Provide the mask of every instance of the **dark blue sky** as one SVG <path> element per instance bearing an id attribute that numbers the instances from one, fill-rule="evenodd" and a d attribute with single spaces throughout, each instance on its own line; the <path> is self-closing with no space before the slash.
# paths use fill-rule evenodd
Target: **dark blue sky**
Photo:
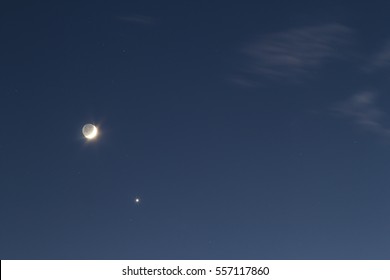
<path id="1" fill-rule="evenodd" d="M 390 259 L 390 153 L 389 90 L 390 58 L 389 5 L 384 2 L 310 1 L 2 1 L 0 5 L 0 136 L 0 259 Z M 87 143 L 80 132 L 84 123 L 95 123 L 100 129 L 99 139 Z M 142 198 L 139 206 L 133 202 L 136 196 Z"/>

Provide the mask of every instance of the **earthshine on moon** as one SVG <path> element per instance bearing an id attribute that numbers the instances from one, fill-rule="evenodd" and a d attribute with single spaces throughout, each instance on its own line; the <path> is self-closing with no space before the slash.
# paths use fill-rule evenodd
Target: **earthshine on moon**
<path id="1" fill-rule="evenodd" d="M 82 131 L 83 134 L 85 138 L 90 139 L 88 140 L 93 139 L 97 136 L 98 132 L 98 131 L 97 127 L 92 124 L 87 124 L 83 126 Z"/>

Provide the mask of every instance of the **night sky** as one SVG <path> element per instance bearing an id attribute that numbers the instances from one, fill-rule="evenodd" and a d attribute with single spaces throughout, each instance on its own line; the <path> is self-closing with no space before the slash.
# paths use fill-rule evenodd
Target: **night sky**
<path id="1" fill-rule="evenodd" d="M 111 1 L 92 0 L 88 1 L 0 1 L 0 259 L 390 259 L 390 41 L 390 3 L 370 1 Z M 99 128 L 99 136 L 90 142 L 82 136 L 82 126 L 90 122 Z"/>

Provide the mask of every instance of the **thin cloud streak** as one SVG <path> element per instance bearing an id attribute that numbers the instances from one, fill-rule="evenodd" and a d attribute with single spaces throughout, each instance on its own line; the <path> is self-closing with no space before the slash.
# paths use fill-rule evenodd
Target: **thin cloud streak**
<path id="1" fill-rule="evenodd" d="M 390 66 L 390 40 L 382 49 L 371 57 L 369 65 L 367 70 L 371 71 L 382 68 Z"/>
<path id="2" fill-rule="evenodd" d="M 383 136 L 390 137 L 390 128 L 385 125 L 385 120 L 388 116 L 385 112 L 379 109 L 376 103 L 376 95 L 372 92 L 362 92 L 353 96 L 345 101 L 340 103 L 332 108 L 333 111 L 347 117 L 352 119 L 356 124 L 365 129 L 374 132 Z"/>
<path id="3" fill-rule="evenodd" d="M 253 43 L 248 45 L 243 49 L 243 53 L 248 57 L 248 63 L 246 69 L 246 75 L 254 77 L 285 78 L 297 77 L 321 66 L 326 60 L 341 56 L 339 48 L 349 41 L 352 30 L 349 28 L 339 24 L 328 24 L 319 26 L 299 28 L 287 31 L 268 35 Z"/>

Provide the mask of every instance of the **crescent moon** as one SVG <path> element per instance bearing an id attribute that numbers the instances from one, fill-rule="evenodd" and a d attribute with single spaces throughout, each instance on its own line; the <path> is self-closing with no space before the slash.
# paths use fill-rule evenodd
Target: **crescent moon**
<path id="1" fill-rule="evenodd" d="M 98 131 L 97 127 L 91 124 L 87 124 L 83 126 L 82 132 L 85 138 L 90 139 L 92 139 L 96 137 L 98 133 Z"/>

